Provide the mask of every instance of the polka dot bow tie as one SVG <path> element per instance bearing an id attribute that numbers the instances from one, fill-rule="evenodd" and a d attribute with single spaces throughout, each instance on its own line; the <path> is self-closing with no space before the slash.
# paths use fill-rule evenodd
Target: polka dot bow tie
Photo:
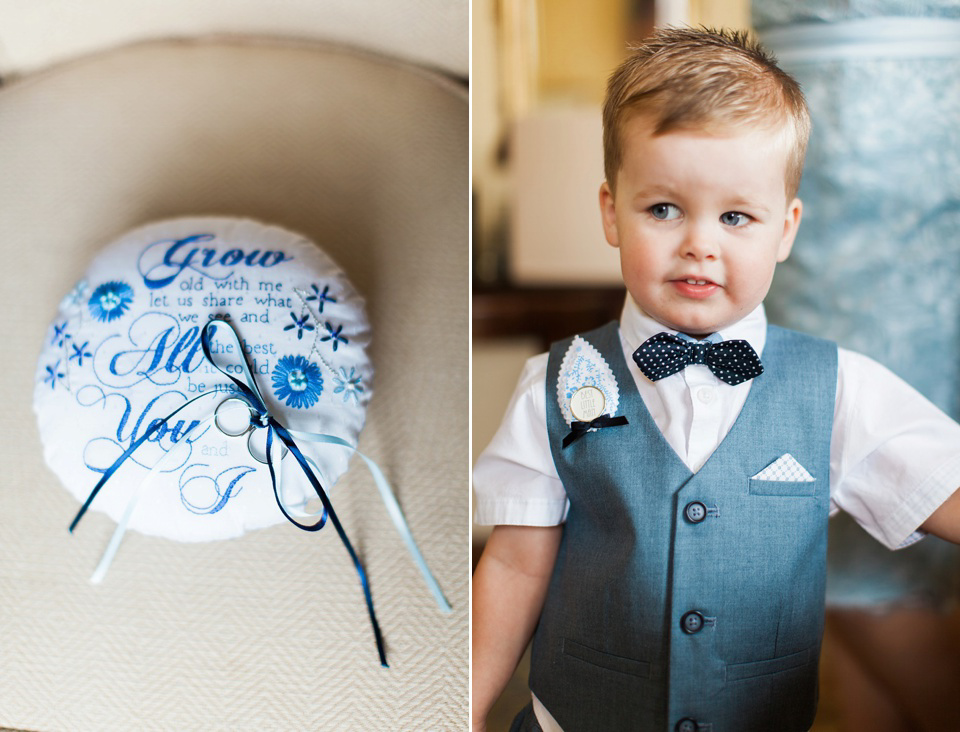
<path id="1" fill-rule="evenodd" d="M 677 335 L 662 332 L 646 340 L 633 354 L 633 358 L 642 372 L 653 381 L 675 374 L 691 364 L 705 364 L 716 377 L 731 385 L 736 385 L 760 375 L 764 369 L 757 354 L 746 340 L 731 340 L 717 343 L 687 340 Z"/>

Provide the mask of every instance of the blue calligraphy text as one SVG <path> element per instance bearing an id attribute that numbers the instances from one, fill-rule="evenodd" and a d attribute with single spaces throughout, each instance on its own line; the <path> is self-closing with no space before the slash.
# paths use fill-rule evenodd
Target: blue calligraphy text
<path id="1" fill-rule="evenodd" d="M 180 478 L 179 485 L 182 503 L 187 509 L 196 514 L 213 514 L 219 512 L 233 496 L 238 495 L 242 487 L 239 483 L 243 477 L 256 469 L 251 467 L 237 466 L 226 469 L 214 477 L 193 470 L 208 467 L 205 463 L 197 463 L 184 470 Z"/>
<path id="2" fill-rule="evenodd" d="M 173 316 L 158 312 L 148 312 L 132 323 L 125 337 L 117 335 L 107 338 L 97 350 L 94 360 L 94 369 L 97 379 L 107 387 L 128 388 L 146 380 L 159 385 L 171 385 L 178 381 L 182 375 L 195 372 L 204 363 L 199 326 L 194 325 L 182 331 L 180 323 Z"/>
<path id="3" fill-rule="evenodd" d="M 253 249 L 249 251 L 234 246 L 224 249 L 209 244 L 217 239 L 215 234 L 196 234 L 179 239 L 161 240 L 146 247 L 138 261 L 138 270 L 147 288 L 158 289 L 171 285 L 186 269 L 213 280 L 224 280 L 233 276 L 235 266 L 270 268 L 295 258 L 282 251 Z"/>
<path id="4" fill-rule="evenodd" d="M 110 428 L 112 436 L 95 438 L 88 443 L 84 451 L 84 462 L 89 469 L 98 473 L 106 472 L 117 458 L 152 426 L 156 424 L 161 425 L 147 439 L 143 448 L 133 455 L 129 459 L 144 467 L 151 468 L 177 445 L 183 443 L 191 447 L 182 451 L 182 459 L 169 461 L 170 465 L 164 464 L 162 472 L 169 472 L 180 468 L 188 461 L 192 453 L 192 443 L 206 433 L 210 426 L 198 431 L 199 420 L 179 420 L 163 424 L 164 418 L 187 400 L 186 396 L 175 390 L 163 392 L 149 401 L 144 408 L 136 411 L 128 398 L 120 393 L 108 393 L 97 386 L 85 386 L 77 394 L 77 403 L 87 407 L 100 406 L 108 415 L 108 419 L 116 419 L 116 429 Z M 152 443 L 156 446 L 152 449 L 146 449 L 146 445 Z"/>

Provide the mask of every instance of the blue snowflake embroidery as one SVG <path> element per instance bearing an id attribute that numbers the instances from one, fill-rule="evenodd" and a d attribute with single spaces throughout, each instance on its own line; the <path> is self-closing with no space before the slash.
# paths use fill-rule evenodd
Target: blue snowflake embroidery
<path id="1" fill-rule="evenodd" d="M 73 352 L 70 356 L 70 360 L 76 359 L 78 363 L 78 366 L 83 366 L 83 358 L 92 358 L 92 353 L 86 350 L 89 343 L 89 341 L 85 341 L 80 347 L 75 344 L 72 344 Z"/>
<path id="2" fill-rule="evenodd" d="M 317 301 L 317 308 L 319 313 L 323 313 L 325 303 L 328 302 L 336 303 L 337 299 L 329 295 L 329 286 L 324 286 L 322 293 L 316 284 L 310 285 L 314 293 L 306 298 L 307 301 Z"/>
<path id="3" fill-rule="evenodd" d="M 66 331 L 69 323 L 65 321 L 59 324 L 55 323 L 53 325 L 54 331 L 51 343 L 55 343 L 59 347 L 63 347 L 65 340 L 71 337 Z"/>
<path id="4" fill-rule="evenodd" d="M 343 393 L 343 402 L 346 403 L 351 396 L 356 404 L 359 402 L 359 396 L 364 390 L 361 385 L 362 375 L 355 375 L 355 368 L 351 367 L 349 375 L 344 367 L 339 367 L 339 375 L 334 375 L 334 381 L 336 385 L 334 393 Z"/>
<path id="5" fill-rule="evenodd" d="M 126 313 L 133 300 L 133 289 L 123 281 L 110 281 L 99 286 L 93 291 L 88 304 L 92 315 L 99 321 L 112 321 L 120 318 Z"/>
<path id="6" fill-rule="evenodd" d="M 64 378 L 65 374 L 59 371 L 60 359 L 55 364 L 46 366 L 46 370 L 47 374 L 44 378 L 44 383 L 50 383 L 51 389 L 55 389 L 57 383 Z"/>
<path id="7" fill-rule="evenodd" d="M 338 347 L 339 343 L 348 344 L 348 338 L 342 335 L 343 325 L 338 325 L 335 330 L 329 320 L 324 324 L 328 334 L 320 339 L 322 341 L 332 341 L 333 350 L 336 351 Z"/>
<path id="8" fill-rule="evenodd" d="M 317 401 L 323 389 L 323 380 L 319 367 L 300 355 L 288 355 L 280 358 L 273 371 L 272 378 L 273 385 L 276 396 L 290 406 L 297 408 L 309 408 Z"/>
<path id="9" fill-rule="evenodd" d="M 315 327 L 307 322 L 309 318 L 309 314 L 305 314 L 298 319 L 295 313 L 291 311 L 290 314 L 293 321 L 293 324 L 283 327 L 285 331 L 297 328 L 297 336 L 298 340 L 302 339 L 303 333 L 305 331 L 311 331 L 315 330 Z"/>

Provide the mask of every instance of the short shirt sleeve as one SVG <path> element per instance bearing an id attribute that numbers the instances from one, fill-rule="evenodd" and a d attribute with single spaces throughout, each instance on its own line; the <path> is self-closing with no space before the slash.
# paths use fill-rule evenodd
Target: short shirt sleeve
<path id="1" fill-rule="evenodd" d="M 556 471 L 549 445 L 546 424 L 545 385 L 548 354 L 541 354 L 527 361 L 503 419 L 491 443 L 480 455 L 475 465 L 473 477 L 475 496 L 475 523 L 482 525 L 514 525 L 552 526 L 564 523 L 569 505 L 565 491 Z"/>
<path id="2" fill-rule="evenodd" d="M 905 547 L 925 536 L 918 528 L 936 509 L 960 487 L 960 426 L 915 390 L 884 367 L 865 356 L 840 349 L 837 399 L 831 449 L 831 508 L 845 510 L 872 536 L 892 550 Z"/>

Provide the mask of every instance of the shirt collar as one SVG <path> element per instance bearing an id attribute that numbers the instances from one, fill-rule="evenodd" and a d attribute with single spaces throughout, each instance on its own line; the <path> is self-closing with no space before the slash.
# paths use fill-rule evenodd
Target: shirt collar
<path id="1" fill-rule="evenodd" d="M 628 293 L 621 313 L 620 324 L 621 333 L 626 345 L 633 351 L 649 338 L 658 333 L 665 331 L 675 333 L 676 331 L 666 327 L 645 313 Z M 729 326 L 718 331 L 723 340 L 744 339 L 751 345 L 758 355 L 762 355 L 767 333 L 767 320 L 764 307 L 762 303 L 745 317 Z"/>

